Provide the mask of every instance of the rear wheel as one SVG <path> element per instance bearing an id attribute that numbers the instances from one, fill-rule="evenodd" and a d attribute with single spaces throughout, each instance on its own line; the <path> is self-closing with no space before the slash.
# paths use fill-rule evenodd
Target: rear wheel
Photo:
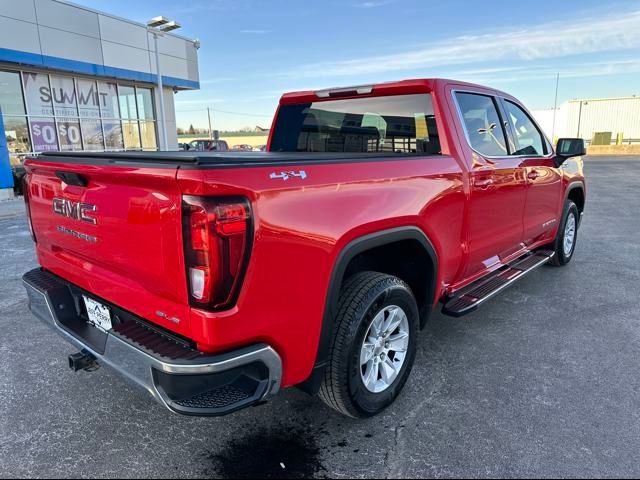
<path id="1" fill-rule="evenodd" d="M 579 212 L 575 203 L 571 200 L 567 200 L 564 207 L 563 212 L 562 221 L 560 226 L 553 246 L 555 253 L 551 264 L 557 266 L 562 266 L 568 264 L 571 260 L 576 247 L 579 219 Z"/>
<path id="2" fill-rule="evenodd" d="M 415 359 L 419 316 L 416 301 L 409 287 L 399 278 L 375 272 L 361 272 L 346 281 L 341 293 L 329 361 L 319 396 L 327 405 L 341 413 L 355 418 L 370 417 L 382 411 L 396 399 L 407 380 Z"/>

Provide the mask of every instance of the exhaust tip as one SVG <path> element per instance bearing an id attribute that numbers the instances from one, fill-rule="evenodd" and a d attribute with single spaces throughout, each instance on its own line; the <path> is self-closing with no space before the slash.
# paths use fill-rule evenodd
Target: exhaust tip
<path id="1" fill-rule="evenodd" d="M 100 367 L 96 359 L 92 354 L 85 350 L 74 354 L 69 355 L 68 360 L 68 364 L 70 369 L 75 372 L 82 371 L 93 371 Z"/>

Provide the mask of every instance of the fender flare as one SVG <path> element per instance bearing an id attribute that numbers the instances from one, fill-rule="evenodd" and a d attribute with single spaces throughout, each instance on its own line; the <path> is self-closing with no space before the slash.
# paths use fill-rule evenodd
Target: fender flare
<path id="1" fill-rule="evenodd" d="M 585 198 L 585 205 L 586 203 L 586 189 L 584 183 L 581 181 L 575 181 L 568 184 L 566 189 L 565 196 L 565 202 L 569 197 L 570 193 L 574 190 L 578 189 L 582 190 L 583 195 Z"/>
<path id="2" fill-rule="evenodd" d="M 404 226 L 371 233 L 357 238 L 348 243 L 340 252 L 333 266 L 332 272 L 330 277 L 322 320 L 322 326 L 319 338 L 315 364 L 310 377 L 298 387 L 309 393 L 314 394 L 319 390 L 324 374 L 324 369 L 328 362 L 331 343 L 335 329 L 335 322 L 336 310 L 343 278 L 347 268 L 352 259 L 359 254 L 374 248 L 406 240 L 414 240 L 420 243 L 430 258 L 433 265 L 431 282 L 427 287 L 426 297 L 429 303 L 421 311 L 421 316 L 431 312 L 435 295 L 438 270 L 438 263 L 436 251 L 431 242 L 420 228 L 413 226 Z"/>
<path id="3" fill-rule="evenodd" d="M 584 204 L 582 209 L 580 212 L 580 217 L 578 220 L 578 227 L 581 225 L 584 212 L 584 209 L 586 205 L 586 188 L 584 182 L 580 181 L 575 181 L 568 184 L 566 190 L 562 207 L 563 208 L 569 198 L 571 192 L 578 189 L 582 191 L 582 193 L 584 200 Z"/>

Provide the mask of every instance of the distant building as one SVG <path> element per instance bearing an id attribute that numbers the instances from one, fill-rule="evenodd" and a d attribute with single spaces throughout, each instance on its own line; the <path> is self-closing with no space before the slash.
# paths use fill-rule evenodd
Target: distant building
<path id="1" fill-rule="evenodd" d="M 27 154 L 61 150 L 68 151 L 156 150 L 161 146 L 157 113 L 160 99 L 157 87 L 156 57 L 154 42 L 145 25 L 61 0 L 0 0 L 0 199 L 11 196 L 14 174 Z M 164 84 L 165 122 L 168 133 L 168 149 L 177 149 L 174 91 L 199 89 L 197 46 L 193 40 L 174 34 L 167 34 L 158 40 L 160 61 Z M 138 14 L 132 1 L 131 10 Z"/>
<path id="2" fill-rule="evenodd" d="M 268 128 L 264 128 L 259 126 L 256 126 L 254 131 L 260 133 L 265 133 L 269 131 L 269 129 Z"/>
<path id="3" fill-rule="evenodd" d="M 565 102 L 559 106 L 555 113 L 555 128 L 554 124 L 554 108 L 531 111 L 532 113 L 549 138 L 572 137 L 579 137 L 591 142 L 595 133 L 606 132 L 611 132 L 612 141 L 620 134 L 624 143 L 633 142 L 640 142 L 640 97 L 633 96 L 627 97 L 592 99 L 576 99 Z"/>

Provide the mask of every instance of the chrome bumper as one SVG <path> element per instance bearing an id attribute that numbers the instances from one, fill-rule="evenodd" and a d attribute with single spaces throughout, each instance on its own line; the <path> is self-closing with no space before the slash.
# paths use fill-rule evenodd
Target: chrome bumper
<path id="1" fill-rule="evenodd" d="M 26 274 L 23 278 L 29 301 L 29 308 L 33 315 L 55 330 L 60 335 L 80 350 L 85 350 L 94 356 L 99 364 L 108 366 L 123 376 L 132 384 L 142 388 L 161 404 L 173 412 L 191 415 L 212 416 L 224 415 L 248 406 L 266 401 L 279 392 L 282 375 L 282 361 L 276 351 L 267 345 L 261 344 L 245 348 L 226 354 L 206 357 L 202 356 L 194 360 L 186 361 L 182 360 L 173 362 L 156 356 L 131 343 L 117 333 L 107 332 L 103 352 L 93 346 L 63 324 L 56 313 L 56 307 L 68 315 L 69 307 L 52 301 L 49 293 L 53 287 L 59 289 L 67 282 L 45 271 L 38 269 Z M 160 377 L 180 380 L 180 376 L 197 376 L 211 378 L 214 383 L 217 374 L 233 371 L 241 371 L 245 367 L 258 364 L 264 366 L 268 375 L 260 381 L 260 389 L 239 403 L 234 403 L 222 408 L 203 408 L 185 407 L 162 388 Z M 51 286 L 52 281 L 60 281 L 58 285 Z M 199 399 L 196 403 L 203 403 Z"/>

